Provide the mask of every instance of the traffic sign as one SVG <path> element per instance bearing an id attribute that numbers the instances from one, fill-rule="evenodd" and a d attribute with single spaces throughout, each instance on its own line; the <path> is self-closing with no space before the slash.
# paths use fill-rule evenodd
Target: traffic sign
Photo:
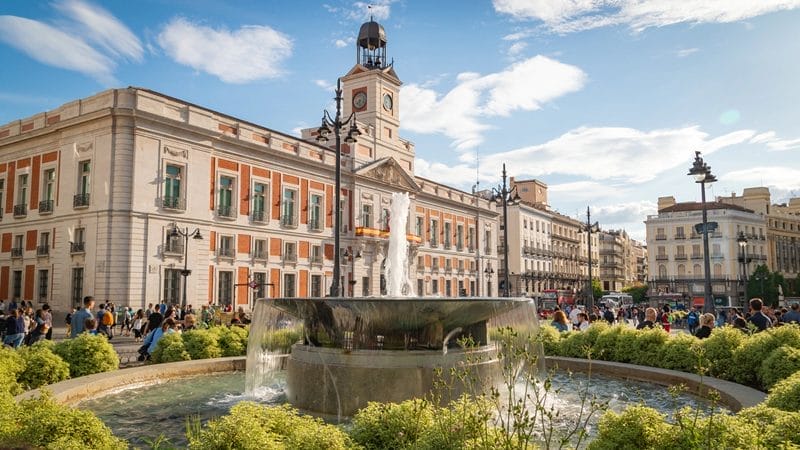
<path id="1" fill-rule="evenodd" d="M 250 288 L 255 289 L 259 286 L 259 283 L 256 281 L 254 280 L 250 282 L 249 285 Z"/>
<path id="2" fill-rule="evenodd" d="M 706 223 L 707 227 L 706 228 L 708 233 L 712 233 L 716 231 L 718 227 L 718 223 L 716 222 L 708 222 Z M 704 234 L 704 230 L 703 223 L 699 223 L 694 226 L 694 227 L 697 234 Z"/>

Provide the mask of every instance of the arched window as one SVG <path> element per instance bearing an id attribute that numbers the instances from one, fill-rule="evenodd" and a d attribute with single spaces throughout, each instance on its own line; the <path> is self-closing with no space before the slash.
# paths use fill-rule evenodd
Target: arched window
<path id="1" fill-rule="evenodd" d="M 703 272 L 700 265 L 698 264 L 694 264 L 693 267 L 693 274 L 696 278 L 697 277 L 703 276 Z"/>
<path id="2" fill-rule="evenodd" d="M 660 278 L 664 279 L 667 278 L 667 270 L 665 265 L 659 265 L 658 270 L 659 278 Z"/>
<path id="3" fill-rule="evenodd" d="M 713 267 L 713 273 L 714 277 L 718 278 L 722 277 L 722 264 L 716 263 Z"/>
<path id="4" fill-rule="evenodd" d="M 678 276 L 682 277 L 686 275 L 686 268 L 684 264 L 679 264 L 677 268 L 677 272 Z"/>

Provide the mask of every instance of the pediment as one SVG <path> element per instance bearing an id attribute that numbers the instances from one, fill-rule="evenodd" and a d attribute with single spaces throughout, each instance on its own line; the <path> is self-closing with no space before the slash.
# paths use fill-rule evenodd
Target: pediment
<path id="1" fill-rule="evenodd" d="M 406 172 L 393 158 L 387 157 L 367 164 L 356 170 L 356 174 L 378 181 L 409 192 L 415 192 L 419 190 L 419 186 L 411 175 Z"/>

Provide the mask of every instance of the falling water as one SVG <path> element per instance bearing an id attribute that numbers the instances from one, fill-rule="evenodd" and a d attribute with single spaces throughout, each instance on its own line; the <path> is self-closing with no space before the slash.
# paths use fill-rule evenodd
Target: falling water
<path id="1" fill-rule="evenodd" d="M 410 201 L 408 193 L 393 193 L 391 205 L 389 246 L 388 250 L 386 267 L 387 275 L 387 293 L 389 297 L 398 297 L 409 296 L 410 286 L 408 275 L 408 243 L 406 233 Z"/>

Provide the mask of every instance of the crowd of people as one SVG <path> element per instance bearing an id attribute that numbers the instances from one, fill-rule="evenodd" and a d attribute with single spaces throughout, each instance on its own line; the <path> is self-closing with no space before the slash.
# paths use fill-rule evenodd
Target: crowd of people
<path id="1" fill-rule="evenodd" d="M 792 304 L 790 309 L 785 308 L 777 309 L 766 307 L 760 298 L 750 299 L 748 311 L 744 312 L 737 308 L 721 308 L 717 315 L 710 313 L 702 314 L 702 307 L 693 308 L 686 316 L 687 331 L 701 339 L 709 337 L 714 327 L 719 327 L 727 324 L 748 334 L 765 330 L 771 327 L 792 323 L 800 323 L 800 304 L 796 303 Z M 663 328 L 667 333 L 671 331 L 673 320 L 670 306 L 665 304 L 662 308 L 633 306 L 616 308 L 604 305 L 595 306 L 591 312 L 587 312 L 581 305 L 567 305 L 564 310 L 556 307 L 551 324 L 561 332 L 574 330 L 583 331 L 590 327 L 592 323 L 602 320 L 612 325 L 617 323 L 630 325 L 638 329 Z"/>
<path id="2" fill-rule="evenodd" d="M 15 348 L 25 345 L 30 345 L 44 339 L 52 339 L 52 314 L 50 306 L 46 303 L 40 308 L 34 310 L 32 302 L 20 302 L 13 300 L 6 306 L 4 301 L 0 300 L 0 334 L 3 344 Z"/>

